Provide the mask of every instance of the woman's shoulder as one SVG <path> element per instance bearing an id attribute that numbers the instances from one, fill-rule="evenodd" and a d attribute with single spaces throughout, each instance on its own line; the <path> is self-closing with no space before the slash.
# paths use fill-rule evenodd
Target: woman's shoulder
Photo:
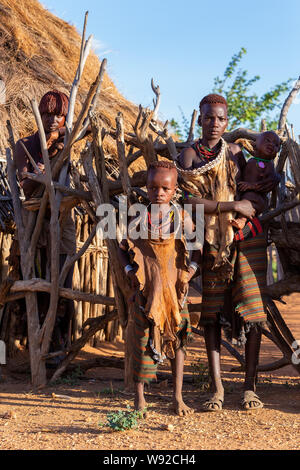
<path id="1" fill-rule="evenodd" d="M 196 152 L 194 148 L 190 146 L 183 149 L 178 157 L 177 163 L 182 169 L 187 170 L 193 168 L 193 163 L 195 159 L 197 156 Z"/>

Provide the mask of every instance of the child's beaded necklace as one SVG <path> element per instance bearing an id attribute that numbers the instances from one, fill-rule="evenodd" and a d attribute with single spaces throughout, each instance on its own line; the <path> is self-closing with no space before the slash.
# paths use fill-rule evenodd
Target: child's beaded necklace
<path id="1" fill-rule="evenodd" d="M 149 225 L 153 228 L 154 232 L 158 232 L 161 237 L 162 233 L 162 230 L 165 226 L 170 224 L 174 219 L 174 211 L 173 209 L 169 211 L 168 211 L 167 215 L 163 218 L 159 224 L 155 224 L 151 219 L 151 216 L 149 210 L 148 211 L 148 219 Z"/>
<path id="2" fill-rule="evenodd" d="M 260 157 L 257 157 L 253 156 L 253 158 L 258 162 L 256 163 L 258 167 L 263 168 L 265 168 L 265 166 L 264 162 L 269 162 L 269 160 L 268 159 L 264 159 Z"/>

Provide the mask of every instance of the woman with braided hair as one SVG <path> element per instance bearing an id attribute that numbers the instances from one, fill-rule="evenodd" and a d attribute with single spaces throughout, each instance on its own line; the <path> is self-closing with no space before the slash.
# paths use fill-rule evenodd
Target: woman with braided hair
<path id="1" fill-rule="evenodd" d="M 41 116 L 46 136 L 46 140 L 50 159 L 56 155 L 63 147 L 63 143 L 65 132 L 64 126 L 68 108 L 69 101 L 67 96 L 63 93 L 57 90 L 47 92 L 42 98 L 39 105 L 39 109 Z M 41 172 L 44 172 L 44 167 L 38 131 L 32 135 L 20 140 L 16 143 L 16 150 L 15 157 L 20 184 L 23 189 L 26 198 L 30 198 L 39 184 L 22 174 L 26 172 L 36 172 L 30 162 L 23 147 L 24 144 L 28 151 L 35 161 Z"/>
<path id="2" fill-rule="evenodd" d="M 66 94 L 57 90 L 53 90 L 46 93 L 41 99 L 39 105 L 39 109 L 45 133 L 49 157 L 51 159 L 64 147 L 65 121 L 68 112 L 69 100 Z M 30 179 L 26 176 L 26 172 L 37 173 L 30 161 L 25 151 L 24 146 L 36 163 L 39 170 L 42 174 L 45 170 L 41 149 L 40 141 L 38 131 L 32 135 L 19 140 L 16 144 L 14 159 L 16 163 L 18 173 L 18 177 L 26 199 L 33 197 L 40 188 L 40 184 Z M 51 350 L 62 350 L 67 345 L 70 322 L 74 312 L 74 306 L 72 301 L 60 298 L 57 313 L 57 317 L 52 340 Z M 76 242 L 75 225 L 71 213 L 67 210 L 60 213 L 60 263 L 62 266 L 67 255 L 72 256 L 76 251 Z M 37 247 L 39 251 L 36 260 L 37 277 L 44 277 L 49 266 L 50 258 L 50 214 L 47 212 L 44 219 L 43 226 Z M 38 298 L 40 318 L 42 322 L 48 310 L 49 298 L 49 294 L 43 293 L 39 293 Z M 72 289 L 72 284 L 73 270 L 71 269 L 66 279 L 64 286 Z M 66 184 L 68 186 L 69 178 L 68 174 Z"/>
<path id="3" fill-rule="evenodd" d="M 264 232 L 253 238 L 238 242 L 234 240 L 234 229 L 232 222 L 237 214 L 251 220 L 255 214 L 255 210 L 250 200 L 239 200 L 238 187 L 242 172 L 246 164 L 243 154 L 239 146 L 235 144 L 227 144 L 222 137 L 228 122 L 226 99 L 220 95 L 210 94 L 203 98 L 200 104 L 199 124 L 202 128 L 202 137 L 192 146 L 184 150 L 179 157 L 177 167 L 182 180 L 185 202 L 204 205 L 205 219 L 205 241 L 203 251 L 203 277 L 202 309 L 200 323 L 204 329 L 204 333 L 212 385 L 213 396 L 203 405 L 205 411 L 217 411 L 222 409 L 224 398 L 224 390 L 221 378 L 220 358 L 221 326 L 233 344 L 245 345 L 245 358 L 246 366 L 242 407 L 246 409 L 262 408 L 263 404 L 255 393 L 257 370 L 261 338 L 261 326 L 267 321 L 262 298 L 266 277 L 266 242 Z"/>

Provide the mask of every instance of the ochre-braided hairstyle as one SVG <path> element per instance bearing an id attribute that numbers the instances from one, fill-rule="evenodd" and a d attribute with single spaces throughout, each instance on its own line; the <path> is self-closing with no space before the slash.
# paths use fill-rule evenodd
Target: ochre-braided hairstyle
<path id="1" fill-rule="evenodd" d="M 176 171 L 176 168 L 173 162 L 171 161 L 163 160 L 159 160 L 161 161 L 157 161 L 150 164 L 148 168 L 148 173 L 150 170 L 154 170 L 158 168 L 165 168 L 170 170 L 175 169 Z"/>
<path id="2" fill-rule="evenodd" d="M 160 168 L 164 168 L 167 170 L 175 170 L 177 176 L 177 169 L 173 162 L 172 162 L 165 160 L 161 160 L 156 162 L 150 163 L 149 167 L 148 165 L 147 176 L 147 180 L 150 173 L 150 171 L 154 171 Z"/>
<path id="3" fill-rule="evenodd" d="M 58 115 L 62 115 L 66 116 L 68 112 L 69 100 L 66 94 L 57 90 L 53 90 L 46 93 L 41 99 L 39 106 L 39 110 L 41 115 L 48 113 Z"/>
<path id="4" fill-rule="evenodd" d="M 199 108 L 201 111 L 201 107 L 205 104 L 222 104 L 226 106 L 227 109 L 228 105 L 228 104 L 226 100 L 223 96 L 216 94 L 210 94 L 208 95 L 207 95 L 200 101 Z"/>
<path id="5" fill-rule="evenodd" d="M 170 170 L 175 170 L 177 174 L 177 169 L 175 165 L 172 161 L 162 160 L 151 163 L 148 167 L 147 172 L 147 179 L 150 172 L 150 171 L 154 171 L 158 169 L 162 168 Z"/>

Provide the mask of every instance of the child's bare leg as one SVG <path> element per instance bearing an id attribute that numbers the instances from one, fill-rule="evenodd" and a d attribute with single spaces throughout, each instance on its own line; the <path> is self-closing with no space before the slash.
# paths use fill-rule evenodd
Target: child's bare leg
<path id="1" fill-rule="evenodd" d="M 184 416 L 188 414 L 193 413 L 194 410 L 190 408 L 183 402 L 182 393 L 183 376 L 184 364 L 184 359 L 185 355 L 183 349 L 179 348 L 175 354 L 175 359 L 171 360 L 171 364 L 173 380 L 173 406 L 175 413 L 180 416 Z"/>
<path id="2" fill-rule="evenodd" d="M 135 397 L 134 404 L 135 410 L 142 411 L 144 415 L 144 418 L 146 415 L 146 411 L 144 411 L 146 408 L 147 404 L 145 400 L 144 393 L 144 382 L 136 382 L 135 385 Z"/>

